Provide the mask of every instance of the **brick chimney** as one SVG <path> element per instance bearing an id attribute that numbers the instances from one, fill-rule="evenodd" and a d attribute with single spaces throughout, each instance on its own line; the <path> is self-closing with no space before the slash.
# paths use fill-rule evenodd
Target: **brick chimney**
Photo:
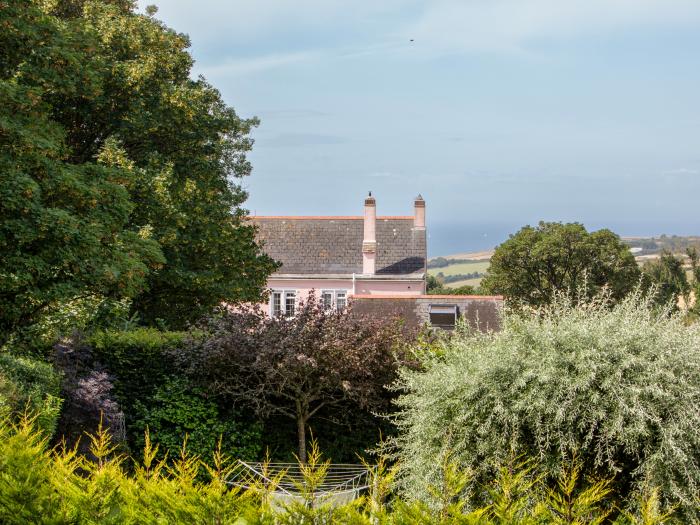
<path id="1" fill-rule="evenodd" d="M 363 262 L 363 274 L 375 274 L 376 250 L 376 202 L 370 191 L 364 203 L 364 234 L 362 246 Z"/>
<path id="2" fill-rule="evenodd" d="M 419 194 L 414 201 L 414 229 L 425 229 L 426 225 L 425 220 L 425 202 L 422 196 Z"/>

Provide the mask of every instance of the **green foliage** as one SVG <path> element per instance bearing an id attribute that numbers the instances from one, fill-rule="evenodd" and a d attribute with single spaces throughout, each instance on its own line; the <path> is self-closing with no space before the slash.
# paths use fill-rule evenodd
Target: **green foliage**
<path id="1" fill-rule="evenodd" d="M 106 330 L 97 332 L 89 337 L 88 342 L 93 348 L 97 360 L 107 367 L 116 377 L 115 382 L 116 393 L 123 402 L 134 401 L 147 397 L 167 380 L 174 371 L 172 360 L 168 358 L 167 352 L 182 345 L 186 336 L 185 332 L 175 332 L 163 331 L 153 328 L 141 328 L 129 331 Z"/>
<path id="2" fill-rule="evenodd" d="M 556 479 L 556 487 L 546 489 L 546 507 L 552 523 L 568 524 L 575 523 L 597 525 L 604 523 L 610 511 L 603 511 L 605 501 L 612 491 L 610 480 L 602 480 L 589 483 L 587 487 L 581 488 L 581 464 L 574 461 L 571 465 L 563 465 Z"/>
<path id="3" fill-rule="evenodd" d="M 537 227 L 526 226 L 495 249 L 487 275 L 480 286 L 489 293 L 501 294 L 514 301 L 533 306 L 538 306 L 550 303 L 556 291 L 566 293 L 571 297 L 580 296 L 591 297 L 597 294 L 604 286 L 609 288 L 612 298 L 617 301 L 634 289 L 639 283 L 640 271 L 627 245 L 614 233 L 606 229 L 588 233 L 582 224 L 574 223 L 569 224 L 540 222 Z"/>
<path id="4" fill-rule="evenodd" d="M 223 451 L 231 455 L 249 459 L 259 457 L 261 450 L 261 425 L 256 419 L 219 405 L 216 398 L 208 397 L 185 378 L 173 358 L 175 350 L 183 345 L 187 334 L 183 332 L 165 332 L 150 328 L 142 328 L 130 331 L 98 331 L 89 338 L 96 360 L 106 367 L 113 376 L 116 398 L 125 414 L 127 440 L 130 446 L 138 450 L 144 445 L 143 437 L 147 427 L 153 431 L 162 454 L 167 454 L 172 458 L 179 449 L 184 435 L 188 435 L 189 447 L 192 452 L 203 457 L 211 457 L 221 435 Z M 189 337 L 198 338 L 198 332 L 192 331 Z"/>
<path id="5" fill-rule="evenodd" d="M 439 280 L 445 284 L 448 284 L 460 281 L 478 279 L 484 277 L 485 273 L 478 272 L 462 273 L 457 273 L 448 275 L 444 275 L 443 272 L 438 272 L 436 276 Z"/>
<path id="6" fill-rule="evenodd" d="M 631 511 L 623 511 L 621 516 L 618 522 L 633 525 L 660 525 L 670 523 L 678 523 L 674 518 L 674 508 L 664 508 L 661 502 L 660 492 L 658 487 L 651 488 L 645 487 L 644 491 L 637 495 L 634 501 L 634 509 Z"/>
<path id="7" fill-rule="evenodd" d="M 483 261 L 479 259 L 465 259 L 453 258 L 437 257 L 428 260 L 427 269 L 447 268 L 448 266 L 463 265 L 481 264 Z"/>
<path id="8" fill-rule="evenodd" d="M 347 403 L 327 408 L 323 407 L 309 423 L 309 430 L 323 451 L 325 456 L 335 463 L 355 463 L 360 458 L 368 459 L 372 456 L 371 451 L 375 449 L 378 442 L 395 434 L 396 428 L 387 417 L 379 417 L 376 411 L 359 408 L 352 400 Z M 274 461 L 294 461 L 295 449 L 289 445 L 298 440 L 298 429 L 295 421 L 289 418 L 277 415 L 262 419 L 263 427 L 261 438 L 262 447 Z M 251 425 L 257 420 L 251 416 Z"/>
<path id="9" fill-rule="evenodd" d="M 30 523 L 75 524 L 167 523 L 172 524 L 212 523 L 219 524 L 310 524 L 333 523 L 353 525 L 464 524 L 569 524 L 598 523 L 610 513 L 599 503 L 601 491 L 593 484 L 577 482 L 569 507 L 586 508 L 586 512 L 572 512 L 569 517 L 559 518 L 550 508 L 552 497 L 541 482 L 536 463 L 530 460 L 517 460 L 497 468 L 498 474 L 476 489 L 492 495 L 491 501 L 479 507 L 472 507 L 464 496 L 473 485 L 472 472 L 462 470 L 446 456 L 439 463 L 442 470 L 440 483 L 429 488 L 442 503 L 433 509 L 420 501 L 399 499 L 392 491 L 395 471 L 382 460 L 371 469 L 367 493 L 351 503 L 334 505 L 315 491 L 328 475 L 328 463 L 313 443 L 306 465 L 299 465 L 304 476 L 298 483 L 299 499 L 285 504 L 275 501 L 274 491 L 282 478 L 270 475 L 265 483 L 252 483 L 248 490 L 231 489 L 228 483 L 235 463 L 218 447 L 211 461 L 204 461 L 188 450 L 186 441 L 170 465 L 161 459 L 157 445 L 152 444 L 149 433 L 145 436 L 143 457 L 129 472 L 126 457 L 118 453 L 106 430 L 101 427 L 88 438 L 92 462 L 68 449 L 47 450 L 45 438 L 35 430 L 32 419 L 25 418 L 15 424 L 0 418 L 0 522 L 10 525 Z M 658 490 L 649 490 L 634 498 L 637 509 L 617 516 L 616 525 L 673 523 L 672 511 L 662 508 Z M 570 481 L 565 481 L 560 494 L 570 494 Z M 570 480 L 570 474 L 561 473 L 561 480 Z"/>
<path id="10" fill-rule="evenodd" d="M 482 293 L 480 290 L 470 285 L 466 285 L 454 288 L 451 288 L 444 286 L 446 281 L 431 275 L 427 275 L 427 293 L 431 295 L 481 295 Z"/>
<path id="11" fill-rule="evenodd" d="M 218 446 L 228 455 L 250 460 L 259 457 L 261 452 L 261 423 L 244 421 L 238 414 L 220 414 L 218 406 L 210 399 L 206 398 L 200 390 L 192 386 L 183 378 L 176 378 L 168 381 L 155 390 L 154 395 L 147 400 L 147 404 L 141 401 L 136 401 L 132 425 L 135 431 L 149 429 L 154 437 L 154 443 L 160 447 L 161 452 L 173 458 L 181 447 L 182 436 L 188 435 L 188 448 L 192 453 L 204 458 L 212 458 Z M 136 441 L 137 448 L 142 450 L 144 443 L 143 432 Z"/>
<path id="12" fill-rule="evenodd" d="M 41 432 L 37 432 L 31 420 L 24 418 L 18 423 L 12 424 L 6 418 L 0 422 L 0 523 L 6 524 L 47 523 L 69 523 L 68 517 L 64 515 L 61 507 L 65 499 L 63 491 L 69 488 L 61 485 L 60 474 L 56 468 L 57 464 L 46 451 L 46 437 Z"/>
<path id="13" fill-rule="evenodd" d="M 76 106 L 102 95 L 95 69 L 102 67 L 90 50 L 96 40 L 79 26 L 67 25 L 42 10 L 42 3 L 36 1 L 6 0 L 0 10 L 0 55 L 3 59 L 0 74 L 0 171 L 0 255 L 0 332 L 5 338 L 37 321 L 50 305 L 88 293 L 119 297 L 132 295 L 145 286 L 145 274 L 163 259 L 157 243 L 138 234 L 137 230 L 129 227 L 129 218 L 135 207 L 126 188 L 133 177 L 119 167 L 100 163 L 92 156 L 79 163 L 71 157 L 68 142 L 69 130 L 57 120 L 57 99 Z"/>
<path id="14" fill-rule="evenodd" d="M 121 331 L 111 330 L 99 331 L 91 335 L 87 342 L 92 349 L 95 360 L 105 367 L 113 377 L 114 391 L 117 401 L 124 412 L 128 444 L 138 447 L 145 429 L 142 420 L 145 412 L 151 410 L 151 402 L 158 403 L 154 398 L 157 391 L 165 385 L 176 372 L 168 352 L 183 344 L 186 334 L 182 332 L 166 332 L 151 328 L 141 328 L 130 331 Z"/>
<path id="15" fill-rule="evenodd" d="M 11 344 L 6 346 L 12 353 L 45 357 L 51 354 L 54 345 L 62 339 L 69 338 L 75 333 L 86 334 L 92 334 L 98 331 L 110 330 L 117 331 L 122 330 L 127 331 L 132 329 L 138 325 L 138 315 L 131 313 L 131 301 L 127 299 L 117 299 L 96 295 L 90 295 L 60 302 L 53 305 L 32 325 L 14 334 Z"/>
<path id="16" fill-rule="evenodd" d="M 389 398 L 384 387 L 395 379 L 399 365 L 405 357 L 405 336 L 394 319 L 370 319 L 348 311 L 327 310 L 312 294 L 304 304 L 299 304 L 293 317 L 270 317 L 256 307 L 227 310 L 198 327 L 199 337 L 191 337 L 180 351 L 178 360 L 189 375 L 207 394 L 254 411 L 261 417 L 277 416 L 291 419 L 297 426 L 298 457 L 304 462 L 306 452 L 306 441 L 309 425 L 322 415 L 341 424 L 343 419 L 352 418 L 352 410 L 372 411 L 387 408 Z"/>
<path id="17" fill-rule="evenodd" d="M 664 307 L 670 305 L 673 309 L 677 309 L 679 299 L 683 299 L 685 304 L 689 303 L 691 287 L 687 277 L 683 259 L 675 256 L 671 252 L 663 251 L 658 259 L 652 260 L 645 263 L 642 268 L 644 278 L 646 283 L 655 287 L 655 296 L 657 304 Z"/>
<path id="18" fill-rule="evenodd" d="M 687 249 L 686 253 L 690 262 L 690 271 L 691 277 L 689 281 L 689 284 L 691 288 L 691 294 L 689 294 L 687 305 L 695 316 L 700 315 L 700 254 L 695 247 L 692 247 Z"/>
<path id="19" fill-rule="evenodd" d="M 36 414 L 36 426 L 43 431 L 46 437 L 50 437 L 55 429 L 61 406 L 60 392 L 61 388 L 61 377 L 50 364 L 30 358 L 14 356 L 6 353 L 0 353 L 0 413 L 9 412 L 16 417 L 28 412 Z"/>
<path id="20" fill-rule="evenodd" d="M 537 474 L 533 461 L 519 458 L 509 458 L 508 463 L 497 467 L 494 481 L 486 488 L 491 502 L 489 509 L 491 516 L 499 523 L 536 523 L 532 518 L 544 512 L 542 508 L 533 499 L 533 494 L 539 495 L 541 478 Z"/>
<path id="21" fill-rule="evenodd" d="M 473 470 L 478 481 L 492 475 L 492 463 L 503 463 L 514 451 L 542 459 L 541 467 L 548 476 L 555 476 L 574 454 L 581 460 L 582 475 L 608 479 L 616 477 L 614 499 L 619 505 L 644 483 L 660 487 L 664 497 L 689 519 L 698 517 L 696 500 L 700 483 L 700 414 L 697 409 L 700 398 L 700 325 L 685 326 L 680 316 L 655 313 L 650 300 L 635 293 L 612 308 L 604 297 L 576 306 L 561 296 L 554 304 L 531 314 L 507 315 L 501 332 L 490 334 L 459 332 L 444 342 L 442 355 L 424 360 L 424 372 L 405 372 L 399 386 L 407 392 L 400 398 L 399 436 L 397 442 L 404 493 L 417 498 L 429 498 L 424 488 L 436 480 L 440 470 L 434 459 L 449 448 L 462 467 Z"/>
<path id="22" fill-rule="evenodd" d="M 251 167 L 245 155 L 253 145 L 248 133 L 258 120 L 242 120 L 223 101 L 219 92 L 202 78 L 191 80 L 192 58 L 188 52 L 189 38 L 175 32 L 151 16 L 139 16 L 131 3 L 73 1 L 79 8 L 65 18 L 73 25 L 84 27 L 94 39 L 93 58 L 106 66 L 97 69 L 95 74 L 101 93 L 77 105 L 68 100 L 56 101 L 61 124 L 70 131 L 68 138 L 75 160 L 82 163 L 96 156 L 106 166 L 117 166 L 128 175 L 126 186 L 132 201 L 139 203 L 130 216 L 128 227 L 142 236 L 157 242 L 165 258 L 166 263 L 148 274 L 146 286 L 134 298 L 133 308 L 147 324 L 162 319 L 172 328 L 183 328 L 188 321 L 194 321 L 223 301 L 258 300 L 268 275 L 276 266 L 260 250 L 255 241 L 253 227 L 243 220 L 246 211 L 240 208 L 247 195 L 237 181 L 250 173 Z"/>
<path id="23" fill-rule="evenodd" d="M 189 40 L 149 16 L 138 15 L 134 2 L 66 0 L 3 0 L 0 6 L 0 173 L 0 342 L 41 321 L 44 315 L 64 303 L 87 297 L 132 298 L 131 308 L 144 322 L 156 324 L 160 320 L 180 328 L 222 302 L 258 300 L 267 276 L 276 267 L 255 242 L 253 227 L 244 221 L 246 192 L 235 181 L 251 172 L 245 156 L 253 144 L 248 134 L 256 120 L 241 120 L 204 79 L 190 79 Z"/>

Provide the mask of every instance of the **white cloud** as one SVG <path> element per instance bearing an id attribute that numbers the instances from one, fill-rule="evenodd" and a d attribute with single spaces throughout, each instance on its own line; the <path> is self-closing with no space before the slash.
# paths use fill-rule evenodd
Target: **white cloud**
<path id="1" fill-rule="evenodd" d="M 683 167 L 679 168 L 663 171 L 663 175 L 696 175 L 700 174 L 700 170 L 692 168 Z"/>
<path id="2" fill-rule="evenodd" d="M 256 140 L 259 147 L 294 147 L 317 146 L 321 146 L 341 144 L 347 142 L 347 138 L 334 135 L 318 133 L 285 133 L 266 138 L 260 138 Z"/>
<path id="3" fill-rule="evenodd" d="M 250 57 L 228 59 L 216 65 L 206 66 L 198 68 L 198 72 L 203 74 L 208 77 L 214 77 L 224 75 L 238 75 L 249 74 L 309 61 L 317 59 L 322 56 L 322 53 L 317 51 L 303 51 L 299 52 L 276 54 L 272 54 Z"/>

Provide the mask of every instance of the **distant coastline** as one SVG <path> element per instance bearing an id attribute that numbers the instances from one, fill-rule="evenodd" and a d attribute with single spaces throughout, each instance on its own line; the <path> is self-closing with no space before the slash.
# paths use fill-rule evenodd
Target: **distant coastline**
<path id="1" fill-rule="evenodd" d="M 515 223 L 452 224 L 428 224 L 428 258 L 443 257 L 449 257 L 469 259 L 475 259 L 479 257 L 468 257 L 464 254 L 472 254 L 492 250 L 508 238 L 512 234 L 529 222 Z M 627 240 L 633 240 L 657 238 L 664 234 L 668 236 L 676 235 L 688 237 L 700 236 L 700 222 L 696 224 L 657 224 L 635 223 L 605 224 L 592 224 L 584 223 L 589 230 L 597 230 L 603 228 L 608 228 Z M 535 225 L 538 221 L 532 221 L 528 224 Z M 644 235 L 645 231 L 652 232 Z"/>

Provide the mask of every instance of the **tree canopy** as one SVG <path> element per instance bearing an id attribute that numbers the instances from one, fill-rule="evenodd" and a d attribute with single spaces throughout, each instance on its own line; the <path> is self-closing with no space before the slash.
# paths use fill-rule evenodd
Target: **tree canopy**
<path id="1" fill-rule="evenodd" d="M 681 255 L 677 256 L 667 250 L 663 250 L 658 258 L 648 260 L 642 267 L 642 271 L 645 285 L 654 287 L 656 303 L 664 307 L 668 305 L 675 309 L 682 305 L 683 309 L 697 312 L 699 311 L 697 298 L 700 291 L 700 268 L 698 252 L 693 246 L 686 249 L 688 265 L 686 267 L 686 259 Z"/>
<path id="2" fill-rule="evenodd" d="M 180 359 L 210 394 L 229 400 L 234 404 L 254 408 L 261 416 L 280 415 L 296 421 L 298 434 L 298 456 L 302 462 L 306 460 L 306 436 L 311 418 L 324 408 L 337 407 L 350 400 L 358 409 L 376 408 L 388 399 L 383 388 L 396 378 L 404 334 L 391 321 L 367 319 L 351 313 L 325 309 L 312 295 L 307 302 L 299 306 L 293 317 L 269 317 L 256 308 L 244 308 L 226 312 L 197 329 L 196 335 L 181 352 Z"/>
<path id="3" fill-rule="evenodd" d="M 32 323 L 54 303 L 86 295 L 133 298 L 132 308 L 146 323 L 161 319 L 174 327 L 195 319 L 222 301 L 256 300 L 274 264 L 256 245 L 253 227 L 245 223 L 242 207 L 246 194 L 236 180 L 249 174 L 251 167 L 245 156 L 253 144 L 248 134 L 257 121 L 241 119 L 203 78 L 190 79 L 192 59 L 188 52 L 189 40 L 148 15 L 137 14 L 134 1 L 60 0 L 56 2 L 2 0 L 0 10 L 0 173 L 0 330 L 6 335 Z"/>
<path id="4" fill-rule="evenodd" d="M 691 287 L 687 277 L 682 258 L 677 257 L 667 251 L 661 253 L 658 259 L 648 261 L 643 265 L 642 269 L 645 280 L 648 284 L 655 286 L 656 290 L 656 302 L 663 305 L 669 304 L 676 308 L 679 299 L 682 298 L 687 304 L 690 295 Z"/>
<path id="5" fill-rule="evenodd" d="M 592 297 L 604 286 L 610 289 L 612 299 L 619 300 L 632 290 L 639 283 L 640 271 L 629 249 L 616 234 L 606 229 L 589 233 L 580 223 L 540 222 L 537 227 L 526 226 L 495 249 L 488 272 L 481 284 L 482 289 L 489 293 L 501 294 L 512 300 L 535 306 L 547 304 L 551 301 L 556 291 L 568 293 L 572 297 L 583 292 L 585 296 Z"/>

